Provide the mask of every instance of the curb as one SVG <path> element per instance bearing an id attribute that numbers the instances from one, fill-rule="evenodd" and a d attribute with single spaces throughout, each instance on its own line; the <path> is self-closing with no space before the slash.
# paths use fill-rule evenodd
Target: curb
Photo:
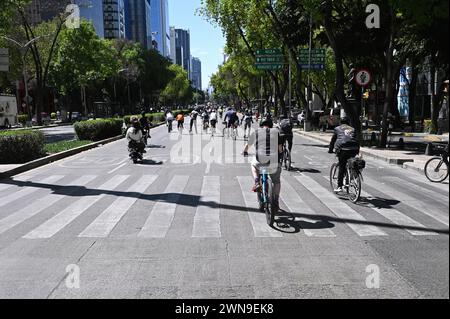
<path id="1" fill-rule="evenodd" d="M 368 157 L 383 161 L 388 163 L 389 164 L 394 164 L 406 169 L 410 169 L 423 172 L 424 171 L 419 169 L 419 168 L 408 165 L 406 164 L 408 163 L 412 163 L 415 161 L 412 159 L 390 158 L 374 154 L 368 151 L 363 148 L 361 148 L 360 153 Z M 301 131 L 296 131 L 296 133 L 304 137 L 320 141 L 329 144 L 329 140 L 325 138 L 321 137 L 312 136 Z"/>
<path id="2" fill-rule="evenodd" d="M 40 167 L 51 163 L 83 152 L 88 150 L 93 149 L 101 145 L 104 145 L 123 139 L 125 135 L 120 135 L 115 137 L 114 137 L 100 141 L 69 150 L 55 154 L 50 155 L 21 165 L 13 169 L 4 172 L 0 172 L 0 180 L 6 178 Z M 155 128 L 165 124 L 163 123 L 150 127 Z"/>
<path id="3" fill-rule="evenodd" d="M 21 165 L 13 169 L 0 173 L 0 180 L 6 178 L 40 167 L 62 159 L 72 156 L 91 149 L 98 147 L 99 145 L 103 145 L 125 138 L 121 135 L 115 137 L 96 142 L 76 148 L 55 154 L 44 157 Z"/>

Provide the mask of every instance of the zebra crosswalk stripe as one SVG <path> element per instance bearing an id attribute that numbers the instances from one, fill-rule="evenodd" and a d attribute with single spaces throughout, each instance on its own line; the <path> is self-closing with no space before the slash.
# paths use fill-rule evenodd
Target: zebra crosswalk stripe
<path id="1" fill-rule="evenodd" d="M 181 176 L 177 175 L 170 182 L 165 191 L 166 197 L 165 201 L 160 200 L 155 205 L 152 210 L 143 227 L 137 237 L 146 238 L 164 238 L 172 224 L 178 202 L 189 180 L 189 176 Z"/>
<path id="2" fill-rule="evenodd" d="M 0 180 L 0 192 L 3 191 L 4 191 L 14 186 L 16 186 L 15 184 L 3 183 L 2 184 Z M 14 181 L 17 182 L 25 182 L 32 178 L 32 176 L 26 175 L 27 176 L 23 176 L 14 178 Z"/>
<path id="3" fill-rule="evenodd" d="M 448 203 L 449 198 L 448 195 L 444 195 L 440 193 L 435 192 L 423 187 L 421 187 L 415 184 L 399 178 L 397 177 L 388 177 L 388 179 L 394 181 L 394 183 L 402 185 L 408 188 L 409 189 L 417 191 L 419 193 L 423 194 L 440 203 L 441 202 Z"/>
<path id="4" fill-rule="evenodd" d="M 287 181 L 285 178 L 282 178 L 282 186 L 281 199 L 287 206 L 291 213 L 298 212 L 309 215 L 317 215 L 317 213 L 307 205 L 291 185 Z M 324 229 L 304 229 L 305 234 L 310 237 L 337 237 L 332 230 L 326 228 Z M 319 221 L 308 218 L 302 218 L 300 219 L 312 223 L 316 223 Z M 296 221 L 300 220 L 297 216 Z"/>
<path id="5" fill-rule="evenodd" d="M 0 234 L 12 228 L 30 218 L 40 213 L 68 195 L 73 193 L 76 191 L 72 191 L 67 194 L 50 194 L 41 198 L 22 209 L 0 220 Z M 68 184 L 67 186 L 84 186 L 96 178 L 96 176 L 89 175 L 85 175 Z"/>
<path id="6" fill-rule="evenodd" d="M 201 202 L 217 204 L 217 207 L 211 207 L 200 204 L 197 208 L 194 219 L 194 223 L 192 233 L 192 237 L 204 238 L 211 237 L 221 237 L 220 220 L 220 208 L 218 207 L 220 204 L 220 176 L 205 176 L 203 180 L 201 195 Z"/>
<path id="7" fill-rule="evenodd" d="M 370 186 L 375 188 L 379 191 L 387 196 L 395 199 L 400 201 L 409 206 L 418 210 L 445 225 L 449 227 L 449 218 L 448 213 L 441 210 L 436 209 L 425 204 L 419 199 L 414 198 L 400 191 L 395 188 L 390 186 L 385 183 L 382 183 L 375 180 L 373 178 L 365 177 L 365 179 Z"/>
<path id="8" fill-rule="evenodd" d="M 316 197 L 338 217 L 347 220 L 353 220 L 354 222 L 350 221 L 346 221 L 345 224 L 361 237 L 370 236 L 387 236 L 387 234 L 379 228 L 375 226 L 366 224 L 367 220 L 350 207 L 345 204 L 327 189 L 306 175 L 296 176 L 297 181 L 314 194 L 319 194 L 321 195 Z"/>
<path id="9" fill-rule="evenodd" d="M 61 230 L 78 217 L 84 212 L 105 196 L 107 194 L 99 194 L 101 195 L 87 196 L 81 198 L 53 217 L 24 236 L 22 237 L 29 239 L 46 238 L 50 238 Z M 112 191 L 122 183 L 130 176 L 127 175 L 116 175 L 98 188 L 100 191 Z"/>
<path id="10" fill-rule="evenodd" d="M 30 195 L 40 190 L 39 186 L 35 185 L 37 186 L 28 186 L 25 188 L 11 194 L 0 199 L 0 207 L 3 207 L 12 202 Z M 64 178 L 64 175 L 53 175 L 46 178 L 45 178 L 39 182 L 33 182 L 39 184 L 44 184 L 53 183 L 58 181 Z"/>
<path id="11" fill-rule="evenodd" d="M 107 237 L 122 218 L 138 199 L 140 194 L 144 193 L 151 184 L 158 178 L 155 174 L 142 177 L 126 191 L 130 193 L 136 193 L 137 196 L 129 197 L 121 197 L 117 199 L 86 228 L 83 232 L 78 235 L 78 237 L 83 237 L 102 238 Z"/>
<path id="12" fill-rule="evenodd" d="M 426 227 L 408 216 L 402 213 L 395 209 L 391 208 L 388 209 L 379 207 L 375 207 L 374 205 L 370 205 L 369 207 L 385 218 L 400 226 L 407 226 L 403 228 L 409 233 L 416 236 L 429 235 L 437 235 L 437 233 L 430 231 L 425 231 Z M 375 197 L 365 191 L 360 192 L 364 197 L 369 198 Z M 408 227 L 414 228 L 425 229 L 423 230 L 419 230 L 409 229 Z"/>
<path id="13" fill-rule="evenodd" d="M 257 195 L 251 191 L 252 185 L 252 178 L 248 176 L 237 176 L 244 199 L 248 212 L 248 214 L 253 230 L 255 237 L 283 237 L 282 234 L 269 226 L 266 221 L 266 215 L 262 212 L 255 212 L 258 208 Z"/>

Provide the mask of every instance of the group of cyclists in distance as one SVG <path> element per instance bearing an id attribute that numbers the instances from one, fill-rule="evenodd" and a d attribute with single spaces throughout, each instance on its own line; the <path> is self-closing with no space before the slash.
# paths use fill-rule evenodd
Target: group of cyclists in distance
<path id="1" fill-rule="evenodd" d="M 238 127 L 243 127 L 246 144 L 242 152 L 242 156 L 248 156 L 249 148 L 253 146 L 256 154 L 251 162 L 252 175 L 255 182 L 252 191 L 257 192 L 261 191 L 260 169 L 270 165 L 268 173 L 273 184 L 273 199 L 276 210 L 279 206 L 279 197 L 281 186 L 282 157 L 285 151 L 291 154 L 293 145 L 293 122 L 287 114 L 280 115 L 276 128 L 270 111 L 263 115 L 259 121 L 260 114 L 249 108 L 238 111 L 232 107 L 225 107 L 208 105 L 203 107 L 197 107 L 188 113 L 180 112 L 175 117 L 171 110 L 165 112 L 166 125 L 170 134 L 175 120 L 179 134 L 182 134 L 186 117 L 190 117 L 189 134 L 198 134 L 197 121 L 201 120 L 201 128 L 205 133 L 210 129 L 211 136 L 215 136 L 219 120 L 223 125 L 223 137 L 227 136 L 236 139 Z M 346 163 L 349 158 L 357 156 L 359 152 L 359 143 L 354 129 L 347 118 L 342 118 L 342 124 L 335 129 L 329 148 L 330 153 L 336 152 L 339 162 L 338 187 L 333 191 L 337 193 L 342 191 Z M 136 117 L 131 118 L 131 126 L 127 131 L 126 137 L 130 144 L 139 144 L 139 150 L 145 152 L 146 139 L 150 137 L 150 125 L 143 113 L 140 120 Z M 259 122 L 258 127 L 252 131 L 254 121 Z"/>

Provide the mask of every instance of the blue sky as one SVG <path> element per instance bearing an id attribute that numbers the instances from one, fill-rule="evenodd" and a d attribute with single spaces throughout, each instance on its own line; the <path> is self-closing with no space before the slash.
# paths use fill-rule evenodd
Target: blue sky
<path id="1" fill-rule="evenodd" d="M 213 26 L 202 17 L 196 14 L 196 9 L 201 7 L 201 0 L 169 0 L 169 24 L 177 28 L 190 29 L 191 45 L 191 55 L 200 58 L 202 65 L 202 85 L 204 90 L 208 87 L 211 75 L 217 71 L 218 67 L 223 61 L 223 48 L 225 44 L 225 40 L 220 29 Z"/>

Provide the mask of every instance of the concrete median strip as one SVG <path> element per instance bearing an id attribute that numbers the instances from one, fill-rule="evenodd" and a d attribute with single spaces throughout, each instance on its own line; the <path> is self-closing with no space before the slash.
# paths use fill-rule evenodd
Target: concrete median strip
<path id="1" fill-rule="evenodd" d="M 55 154 L 50 155 L 27 163 L 19 165 L 1 172 L 1 164 L 0 167 L 0 180 L 6 178 L 40 167 L 51 163 L 80 153 L 88 150 L 93 149 L 101 145 L 105 145 L 119 140 L 124 138 L 124 135 L 118 136 L 103 140 L 79 147 Z M 161 123 L 152 127 L 153 128 L 157 128 L 165 123 Z"/>

